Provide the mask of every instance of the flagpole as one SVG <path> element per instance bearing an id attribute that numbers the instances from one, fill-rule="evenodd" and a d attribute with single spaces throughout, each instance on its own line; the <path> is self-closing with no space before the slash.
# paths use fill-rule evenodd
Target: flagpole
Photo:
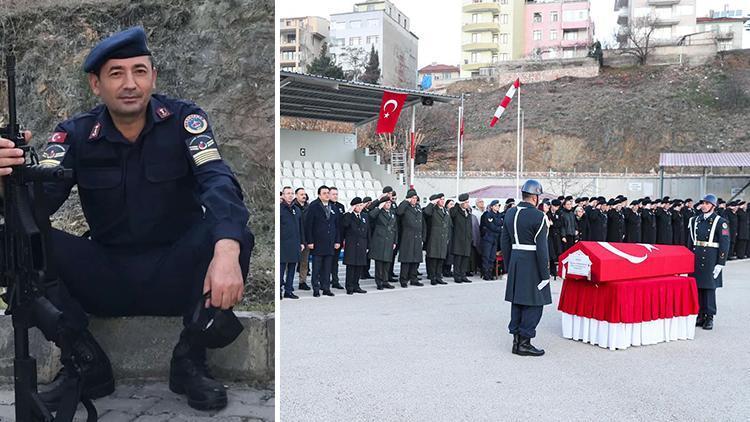
<path id="1" fill-rule="evenodd" d="M 415 123 L 416 105 L 413 105 L 412 108 L 411 134 L 410 162 L 410 189 L 414 189 L 415 173 L 415 151 L 416 147 L 415 140 Z"/>
<path id="2" fill-rule="evenodd" d="M 461 94 L 461 102 L 459 108 L 458 116 L 457 133 L 457 151 L 456 174 L 456 198 L 459 194 L 460 190 L 460 181 L 461 159 L 461 127 L 463 119 L 463 94 Z"/>
<path id="3" fill-rule="evenodd" d="M 525 170 L 524 154 L 525 150 L 525 110 L 521 109 L 521 138 L 520 136 L 521 141 L 520 146 L 521 144 L 520 153 L 520 175 L 523 177 Z"/>
<path id="4" fill-rule="evenodd" d="M 521 142 L 521 87 L 519 83 L 518 90 L 517 113 L 517 129 L 516 170 L 516 185 L 515 189 L 517 194 L 517 199 L 520 199 L 520 178 Z"/>

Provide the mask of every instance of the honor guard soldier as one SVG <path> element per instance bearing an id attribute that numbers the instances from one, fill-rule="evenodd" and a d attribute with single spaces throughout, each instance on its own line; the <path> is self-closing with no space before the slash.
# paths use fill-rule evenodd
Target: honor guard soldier
<path id="1" fill-rule="evenodd" d="M 527 180 L 522 187 L 522 202 L 506 212 L 501 239 L 502 254 L 507 265 L 507 280 L 505 300 L 512 303 L 509 331 L 514 337 L 512 352 L 519 355 L 540 356 L 544 354 L 544 350 L 534 347 L 530 341 L 536 334 L 536 327 L 541 319 L 543 306 L 552 303 L 550 287 L 548 229 L 545 215 L 535 207 L 539 204 L 539 196 L 543 193 L 541 184 L 535 180 Z"/>
<path id="2" fill-rule="evenodd" d="M 113 35 L 92 48 L 83 65 L 92 92 L 104 103 L 57 125 L 41 157 L 40 165 L 60 165 L 75 171 L 72 180 L 44 183 L 49 215 L 58 210 L 76 184 L 90 233 L 84 238 L 52 228 L 50 235 L 50 273 L 55 273 L 63 282 L 47 292 L 49 298 L 65 315 L 70 331 L 78 334 L 72 339 L 75 359 L 83 375 L 82 396 L 94 399 L 113 393 L 114 381 L 109 359 L 88 330 L 87 313 L 99 316 L 182 315 L 186 326 L 171 356 L 169 388 L 175 393 L 187 395 L 189 406 L 204 410 L 224 408 L 227 404 L 226 388 L 207 371 L 206 346 L 192 336 L 193 310 L 203 308 L 228 310 L 241 300 L 254 238 L 247 228 L 248 215 L 240 185 L 224 161 L 205 112 L 192 103 L 153 93 L 157 75 L 142 27 L 134 27 Z M 55 411 L 66 391 L 71 370 L 65 366 L 41 397 L 50 410 Z M 3 140 L 2 158 L 15 157 L 12 145 Z M 9 174 L 7 166 L 0 174 Z"/>
<path id="3" fill-rule="evenodd" d="M 716 213 L 717 199 L 715 195 L 710 194 L 705 196 L 699 205 L 701 213 L 691 218 L 688 226 L 689 232 L 688 246 L 694 253 L 695 261 L 694 276 L 697 284 L 700 307 L 696 325 L 710 331 L 713 327 L 713 318 L 717 311 L 715 289 L 723 286 L 722 271 L 728 257 L 730 245 L 730 233 L 727 220 Z"/>

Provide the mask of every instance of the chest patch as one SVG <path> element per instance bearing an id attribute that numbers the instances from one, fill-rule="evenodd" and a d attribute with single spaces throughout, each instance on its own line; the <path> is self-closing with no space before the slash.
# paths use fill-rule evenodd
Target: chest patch
<path id="1" fill-rule="evenodd" d="M 221 158 L 215 141 L 209 135 L 200 135 L 188 139 L 187 142 L 191 156 L 196 166 L 200 166 L 212 161 L 221 160 Z"/>
<path id="2" fill-rule="evenodd" d="M 198 114 L 191 114 L 186 117 L 184 121 L 184 127 L 186 131 L 192 134 L 200 134 L 206 131 L 208 124 L 205 118 Z"/>
<path id="3" fill-rule="evenodd" d="M 55 143 L 47 146 L 41 155 L 41 159 L 39 163 L 42 166 L 46 166 L 53 167 L 59 165 L 62 161 L 70 145 L 63 144 L 59 144 Z"/>

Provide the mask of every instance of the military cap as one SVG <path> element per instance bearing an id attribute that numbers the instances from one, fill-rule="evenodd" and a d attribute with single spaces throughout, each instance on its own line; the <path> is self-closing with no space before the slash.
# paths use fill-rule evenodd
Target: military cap
<path id="1" fill-rule="evenodd" d="M 575 204 L 578 204 L 584 201 L 582 198 L 576 198 L 574 201 Z"/>
<path id="2" fill-rule="evenodd" d="M 541 203 L 546 205 L 550 205 L 550 201 L 549 198 L 544 198 Z"/>
<path id="3" fill-rule="evenodd" d="M 718 198 L 717 203 L 718 204 L 724 204 L 727 202 L 721 198 Z"/>
<path id="4" fill-rule="evenodd" d="M 687 198 L 685 201 L 685 203 L 693 202 L 693 199 L 691 198 Z"/>
<path id="5" fill-rule="evenodd" d="M 362 198 L 358 197 L 354 197 L 351 201 L 350 204 L 351 206 L 355 206 L 360 204 L 364 202 L 363 201 Z"/>
<path id="6" fill-rule="evenodd" d="M 571 195 L 567 196 L 563 199 L 566 201 L 573 200 L 573 196 L 569 196 Z"/>
<path id="7" fill-rule="evenodd" d="M 606 205 L 611 206 L 612 206 L 618 203 L 620 203 L 615 200 L 616 199 L 611 199 L 606 202 Z"/>
<path id="8" fill-rule="evenodd" d="M 672 201 L 672 205 L 673 207 L 676 206 L 680 206 L 682 205 L 682 201 L 678 199 Z"/>
<path id="9" fill-rule="evenodd" d="M 559 196 L 558 195 L 557 200 L 563 201 L 562 200 L 566 199 L 565 198 L 564 194 L 563 196 Z"/>
<path id="10" fill-rule="evenodd" d="M 506 205 L 508 204 L 515 203 L 515 199 L 513 198 L 510 198 L 506 199 L 505 203 Z"/>
<path id="11" fill-rule="evenodd" d="M 406 194 L 406 198 L 409 199 L 412 197 L 417 196 L 417 194 L 415 190 L 413 189 L 409 189 Z"/>
<path id="12" fill-rule="evenodd" d="M 551 205 L 554 206 L 561 206 L 562 203 L 561 200 L 557 199 L 555 199 L 551 201 Z"/>
<path id="13" fill-rule="evenodd" d="M 589 201 L 589 198 L 587 197 L 581 197 L 580 200 L 583 201 Z"/>
<path id="14" fill-rule="evenodd" d="M 382 193 L 389 193 L 393 191 L 393 188 L 390 186 L 386 186 L 382 188 Z"/>
<path id="15" fill-rule="evenodd" d="M 737 205 L 740 206 L 744 205 L 746 202 L 742 200 L 740 200 Z"/>
<path id="16" fill-rule="evenodd" d="M 439 199 L 440 196 L 441 195 L 436 193 L 432 195 L 429 198 L 430 202 L 431 201 L 438 199 Z"/>
<path id="17" fill-rule="evenodd" d="M 645 198 L 641 200 L 641 202 L 643 205 L 647 205 L 652 203 L 650 199 L 649 198 Z"/>
<path id="18" fill-rule="evenodd" d="M 368 196 L 364 197 L 361 201 L 365 203 L 373 201 L 372 200 L 372 198 Z"/>
<path id="19" fill-rule="evenodd" d="M 463 193 L 458 196 L 458 200 L 459 202 L 463 202 L 469 200 L 469 196 L 468 193 Z"/>
<path id="20" fill-rule="evenodd" d="M 662 202 L 665 203 L 666 203 L 670 202 L 670 198 L 669 196 L 665 196 L 662 198 Z"/>
<path id="21" fill-rule="evenodd" d="M 498 200 L 492 200 L 489 205 L 489 207 L 491 207 L 495 205 L 499 205 L 500 201 Z"/>
<path id="22" fill-rule="evenodd" d="M 84 61 L 83 70 L 87 73 L 98 73 L 101 68 L 108 59 L 121 59 L 142 56 L 152 56 L 147 46 L 145 30 L 141 27 L 132 27 L 116 33 L 98 43 L 90 52 Z"/>
<path id="23" fill-rule="evenodd" d="M 599 196 L 598 198 L 598 202 L 602 203 L 606 202 L 606 198 L 602 196 Z"/>
<path id="24" fill-rule="evenodd" d="M 632 200 L 629 205 L 631 206 L 638 205 L 639 202 L 636 200 Z"/>
<path id="25" fill-rule="evenodd" d="M 655 204 L 661 204 L 662 202 L 662 200 L 658 198 L 654 200 L 650 203 L 657 205 Z"/>

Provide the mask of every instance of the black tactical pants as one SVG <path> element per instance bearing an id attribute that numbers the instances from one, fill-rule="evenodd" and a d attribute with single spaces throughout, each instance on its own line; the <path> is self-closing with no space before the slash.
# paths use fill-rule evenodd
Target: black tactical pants
<path id="1" fill-rule="evenodd" d="M 706 315 L 715 315 L 717 311 L 716 298 L 716 289 L 704 289 L 698 288 L 699 304 L 699 313 Z"/>

